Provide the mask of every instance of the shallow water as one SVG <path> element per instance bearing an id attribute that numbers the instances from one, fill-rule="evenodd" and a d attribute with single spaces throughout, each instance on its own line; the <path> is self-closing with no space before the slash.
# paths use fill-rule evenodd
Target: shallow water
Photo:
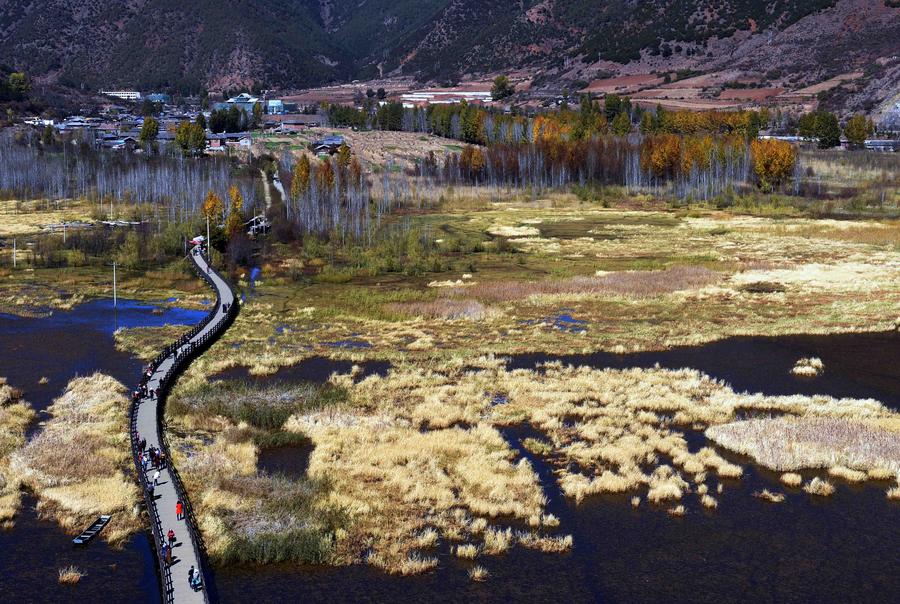
<path id="1" fill-rule="evenodd" d="M 652 367 L 657 363 L 664 368 L 676 369 L 685 367 L 697 369 L 732 386 L 735 391 L 761 392 L 768 395 L 825 394 L 837 397 L 874 398 L 894 409 L 900 409 L 900 332 L 880 332 L 876 333 L 819 336 L 807 335 L 772 337 L 735 337 L 697 347 L 679 347 L 664 351 L 617 355 L 610 353 L 552 356 L 537 353 L 512 356 L 509 368 L 533 368 L 546 361 L 557 360 L 567 364 L 606 368 Z M 820 357 L 824 364 L 824 373 L 814 378 L 794 376 L 790 372 L 797 360 L 804 357 Z"/>
<path id="2" fill-rule="evenodd" d="M 297 479 L 305 477 L 309 462 L 309 458 L 313 448 L 312 442 L 311 441 L 298 446 L 271 447 L 259 449 L 257 467 L 262 471 L 274 475 L 282 475 L 290 478 Z"/>
<path id="3" fill-rule="evenodd" d="M 23 390 L 27 401 L 38 411 L 46 409 L 72 378 L 102 371 L 129 385 L 137 380 L 143 363 L 139 359 L 115 349 L 113 334 L 117 328 L 196 323 L 204 316 L 205 312 L 168 307 L 160 309 L 138 302 L 120 299 L 115 310 L 111 300 L 100 299 L 78 305 L 70 311 L 56 311 L 48 318 L 24 318 L 0 314 L 0 373 L 10 384 Z M 71 542 L 72 538 L 52 522 L 39 520 L 34 510 L 34 499 L 25 498 L 12 530 L 0 530 L 0 602 L 63 602 L 75 599 L 92 599 L 107 602 L 159 602 L 159 593 L 152 548 L 145 533 L 136 534 L 120 551 L 113 550 L 100 538 L 83 548 L 76 549 Z M 74 564 L 88 574 L 74 587 L 60 586 L 57 580 L 58 568 Z M 47 377 L 47 384 L 38 383 L 42 377 Z"/>
<path id="4" fill-rule="evenodd" d="M 159 308 L 130 300 L 119 300 L 115 309 L 111 300 L 101 299 L 81 304 L 69 311 L 56 311 L 48 318 L 24 318 L 0 313 L 0 376 L 7 377 L 8 383 L 24 391 L 26 400 L 38 411 L 45 409 L 73 377 L 89 375 L 97 371 L 102 371 L 129 385 L 137 381 L 142 363 L 133 356 L 116 350 L 113 335 L 117 328 L 161 326 L 167 324 L 192 324 L 201 320 L 206 312 L 170 307 Z M 47 377 L 47 384 L 39 383 L 42 377 Z"/>
<path id="5" fill-rule="evenodd" d="M 392 577 L 368 567 L 328 568 L 290 565 L 218 569 L 217 584 L 224 600 L 363 602 L 648 602 L 894 602 L 900 587 L 900 505 L 886 499 L 887 482 L 853 485 L 833 479 L 838 491 L 829 499 L 782 487 L 776 474 L 752 465 L 750 460 L 720 450 L 723 455 L 745 467 L 743 479 L 723 481 L 724 493 L 717 495 L 715 478 L 707 481 L 720 506 L 715 511 L 704 510 L 695 494 L 684 497 L 685 517 L 669 518 L 664 508 L 643 502 L 635 511 L 629 503 L 631 495 L 592 497 L 579 505 L 561 495 L 551 465 L 521 448 L 521 440 L 536 433 L 526 425 L 503 430 L 508 442 L 534 464 L 548 499 L 548 510 L 562 520 L 558 532 L 574 534 L 573 552 L 561 555 L 532 552 L 517 546 L 502 556 L 477 559 L 492 574 L 485 583 L 472 583 L 466 573 L 473 563 L 450 557 L 447 544 L 438 544 L 439 570 L 413 578 Z M 732 384 L 735 389 L 776 395 L 796 393 L 875 398 L 897 409 L 900 405 L 900 338 L 892 333 L 772 338 L 736 338 L 703 346 L 629 355 L 598 354 L 558 357 L 562 362 L 600 367 L 693 367 Z M 813 379 L 797 378 L 789 373 L 797 359 L 816 355 L 825 362 L 825 374 Z M 532 367 L 551 358 L 544 355 L 521 355 L 512 358 L 510 367 Z M 764 487 L 787 495 L 785 503 L 773 504 L 751 496 Z M 691 450 L 707 444 L 700 433 L 687 433 Z M 817 473 L 803 472 L 807 480 Z"/>
<path id="6" fill-rule="evenodd" d="M 477 559 L 492 574 L 486 583 L 472 583 L 466 573 L 473 563 L 452 557 L 445 542 L 433 553 L 441 560 L 437 572 L 410 578 L 392 577 L 367 566 L 336 568 L 287 565 L 217 569 L 216 582 L 223 601 L 407 602 L 412 601 L 473 602 L 893 602 L 900 589 L 900 520 L 900 506 L 885 499 L 886 484 L 850 485 L 837 481 L 837 494 L 824 499 L 782 487 L 776 474 L 755 467 L 747 460 L 722 452 L 745 467 L 744 479 L 726 482 L 716 511 L 703 510 L 694 494 L 685 497 L 686 516 L 676 519 L 645 502 L 635 511 L 629 504 L 630 495 L 594 497 L 578 505 L 561 495 L 550 465 L 521 448 L 521 440 L 532 433 L 526 425 L 504 430 L 506 439 L 535 465 L 548 499 L 548 511 L 561 518 L 559 532 L 574 534 L 575 546 L 570 554 L 543 554 L 515 547 L 504 555 Z M 822 393 L 837 396 L 872 397 L 900 409 L 900 338 L 895 334 L 860 334 L 841 336 L 794 336 L 782 338 L 735 338 L 703 346 L 629 355 L 598 354 L 560 357 L 563 362 L 601 367 L 693 367 L 732 384 L 735 389 L 771 394 Z M 99 541 L 80 551 L 70 547 L 70 537 L 52 523 L 37 520 L 28 499 L 13 531 L 0 532 L 0 592 L 2 601 L 65 601 L 95 597 L 112 602 L 159 601 L 154 565 L 146 534 L 138 535 L 118 553 Z M 72 376 L 101 370 L 131 384 L 142 363 L 114 349 L 111 335 L 116 326 L 109 301 L 97 301 L 47 319 L 22 319 L 0 315 L 0 361 L 11 384 L 25 389 L 29 402 L 43 409 Z M 324 381 L 333 371 L 348 373 L 354 363 L 314 358 L 259 380 Z M 150 306 L 124 304 L 118 311 L 118 326 L 193 323 L 203 316 L 170 311 L 155 316 Z M 260 463 L 266 471 L 296 476 L 304 473 L 309 452 L 303 447 L 263 450 Z M 813 379 L 792 377 L 790 370 L 798 358 L 818 355 L 825 363 L 825 374 Z M 64 588 L 56 582 L 57 569 L 73 563 L 89 573 L 76 588 Z M 764 488 L 786 493 L 787 502 L 775 505 L 752 497 L 752 492 Z M 522 355 L 512 358 L 511 367 L 532 367 L 548 359 L 545 355 Z M 387 362 L 363 363 L 364 373 L 386 373 Z M 216 376 L 228 379 L 249 377 L 243 367 Z M 692 449 L 702 444 L 701 436 L 687 434 Z M 36 383 L 42 375 L 51 379 L 45 386 Z"/>
<path id="7" fill-rule="evenodd" d="M 358 366 L 361 370 L 356 379 L 362 379 L 368 375 L 377 374 L 382 376 L 386 375 L 390 367 L 390 363 L 386 361 L 364 361 L 355 363 L 350 361 L 335 360 L 319 356 L 314 356 L 293 365 L 281 367 L 273 374 L 264 376 L 255 376 L 250 374 L 247 367 L 239 366 L 227 369 L 213 376 L 213 380 L 249 380 L 255 382 L 273 383 L 278 382 L 306 382 L 325 383 L 333 373 L 344 374 L 350 373 L 354 365 Z"/>
<path id="8" fill-rule="evenodd" d="M 29 497 L 25 497 L 13 530 L 0 530 L 0 597 L 5 602 L 63 602 L 74 601 L 123 602 L 159 602 L 160 596 L 152 549 L 146 533 L 140 533 L 131 538 L 120 552 L 111 548 L 100 537 L 86 547 L 77 548 L 72 545 L 72 536 L 66 534 L 53 522 L 38 519 L 34 509 L 35 501 Z M 58 569 L 74 565 L 86 574 L 76 586 L 67 586 L 58 584 Z"/>

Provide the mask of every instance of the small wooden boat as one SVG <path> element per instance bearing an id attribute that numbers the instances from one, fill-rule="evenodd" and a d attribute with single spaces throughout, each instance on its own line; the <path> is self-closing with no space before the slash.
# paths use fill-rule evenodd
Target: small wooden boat
<path id="1" fill-rule="evenodd" d="M 95 536 L 101 532 L 104 527 L 108 524 L 111 518 L 111 515 L 101 515 L 85 530 L 72 541 L 76 545 L 85 545 L 91 541 Z"/>

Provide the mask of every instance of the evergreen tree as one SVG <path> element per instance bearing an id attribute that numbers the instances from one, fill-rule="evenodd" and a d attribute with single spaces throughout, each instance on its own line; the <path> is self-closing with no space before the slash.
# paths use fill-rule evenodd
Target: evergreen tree
<path id="1" fill-rule="evenodd" d="M 621 111 L 615 118 L 612 123 L 612 129 L 613 133 L 619 136 L 623 136 L 629 134 L 633 128 L 629 116 L 625 111 Z"/>
<path id="2" fill-rule="evenodd" d="M 515 93 L 515 89 L 510 82 L 508 76 L 504 75 L 499 75 L 494 79 L 491 91 L 493 101 L 498 101 L 510 97 Z"/>
<path id="3" fill-rule="evenodd" d="M 820 149 L 826 149 L 835 147 L 840 144 L 840 136 L 841 132 L 839 123 L 837 118 L 833 113 L 827 112 L 821 112 L 816 120 L 816 130 L 818 138 L 818 145 Z"/>
<path id="4" fill-rule="evenodd" d="M 874 125 L 871 120 L 867 119 L 864 115 L 859 114 L 852 117 L 846 123 L 844 130 L 845 135 L 849 142 L 854 146 L 859 147 L 863 146 L 865 140 L 874 134 Z"/>
<path id="5" fill-rule="evenodd" d="M 146 148 L 156 142 L 159 131 L 159 123 L 154 117 L 145 117 L 139 136 L 139 143 Z"/>

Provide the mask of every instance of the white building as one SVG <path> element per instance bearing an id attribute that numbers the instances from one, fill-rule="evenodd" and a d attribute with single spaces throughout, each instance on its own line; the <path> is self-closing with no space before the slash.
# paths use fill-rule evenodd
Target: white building
<path id="1" fill-rule="evenodd" d="M 416 106 L 421 106 L 431 104 L 456 104 L 463 101 L 470 102 L 477 102 L 486 103 L 492 101 L 492 93 L 488 91 L 443 89 L 444 90 L 434 89 L 432 90 L 413 91 L 401 95 L 401 101 L 405 107 L 410 108 Z"/>
<path id="2" fill-rule="evenodd" d="M 100 94 L 117 98 L 128 101 L 140 101 L 142 97 L 140 92 L 136 91 L 128 91 L 121 90 L 117 91 L 100 91 Z"/>

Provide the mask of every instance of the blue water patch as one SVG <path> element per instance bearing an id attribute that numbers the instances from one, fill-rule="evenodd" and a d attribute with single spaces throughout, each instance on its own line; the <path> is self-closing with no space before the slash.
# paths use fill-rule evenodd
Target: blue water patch
<path id="1" fill-rule="evenodd" d="M 491 398 L 491 406 L 505 405 L 509 402 L 509 398 L 506 394 L 498 393 L 493 394 L 487 393 Z"/>
<path id="2" fill-rule="evenodd" d="M 178 298 L 176 297 L 170 297 L 165 300 L 165 302 L 169 303 L 173 303 L 178 301 Z"/>
<path id="3" fill-rule="evenodd" d="M 587 331 L 588 321 L 574 318 L 569 312 L 562 312 L 558 314 L 537 320 L 531 319 L 519 322 L 524 325 L 532 325 L 547 324 L 554 329 L 570 333 L 579 334 Z"/>
<path id="4" fill-rule="evenodd" d="M 332 348 L 353 349 L 365 349 L 373 347 L 370 343 L 363 340 L 349 339 L 330 342 L 324 342 L 324 345 Z"/>
<path id="5" fill-rule="evenodd" d="M 280 334 L 289 333 L 295 330 L 290 326 L 286 324 L 280 324 L 282 325 L 277 325 L 275 328 L 276 333 Z"/>
<path id="6" fill-rule="evenodd" d="M 76 306 L 70 311 L 55 311 L 48 317 L 42 319 L 37 329 L 70 328 L 78 328 L 84 332 L 95 331 L 110 335 L 120 328 L 145 327 L 155 327 L 178 324 L 192 325 L 201 321 L 207 315 L 206 311 L 172 307 L 160 307 L 133 300 L 119 299 L 115 307 L 112 299 L 95 299 Z M 12 332 L 35 330 L 36 324 L 31 321 L 27 321 L 13 315 L 1 315 L 4 319 L 11 319 L 3 328 Z"/>
<path id="7" fill-rule="evenodd" d="M 207 298 L 206 298 L 202 300 L 201 301 L 200 303 L 205 306 L 209 305 L 211 304 L 211 300 Z"/>

